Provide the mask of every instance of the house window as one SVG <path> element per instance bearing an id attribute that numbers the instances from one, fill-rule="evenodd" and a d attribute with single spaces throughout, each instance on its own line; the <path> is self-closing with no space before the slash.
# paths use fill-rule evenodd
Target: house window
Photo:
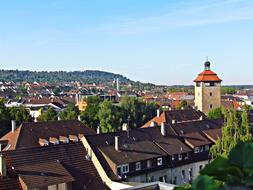
<path id="1" fill-rule="evenodd" d="M 202 145 L 200 148 L 200 152 L 203 152 L 204 151 L 204 147 Z"/>
<path id="2" fill-rule="evenodd" d="M 122 173 L 128 173 L 129 171 L 129 164 L 124 164 L 126 165 L 122 165 Z"/>
<path id="3" fill-rule="evenodd" d="M 141 169 L 141 162 L 137 162 L 136 165 L 136 171 L 142 170 Z"/>
<path id="4" fill-rule="evenodd" d="M 189 182 L 192 182 L 193 176 L 193 169 L 191 168 L 189 168 Z"/>
<path id="5" fill-rule="evenodd" d="M 199 171 L 201 171 L 203 169 L 203 165 L 200 165 L 199 167 Z"/>
<path id="6" fill-rule="evenodd" d="M 178 157 L 179 160 L 182 160 L 182 154 L 179 154 Z"/>
<path id="7" fill-rule="evenodd" d="M 164 163 L 163 162 L 162 158 L 158 158 L 157 161 L 157 165 L 160 166 Z"/>
<path id="8" fill-rule="evenodd" d="M 210 92 L 210 96 L 214 95 L 212 94 L 214 93 Z"/>
<path id="9" fill-rule="evenodd" d="M 209 145 L 205 145 L 205 151 L 208 151 L 209 149 Z"/>
<path id="10" fill-rule="evenodd" d="M 182 170 L 181 175 L 182 173 L 182 179 L 185 179 L 185 170 Z"/>
<path id="11" fill-rule="evenodd" d="M 155 180 L 154 181 L 154 176 L 150 176 L 148 179 L 148 182 L 154 182 Z"/>
<path id="12" fill-rule="evenodd" d="M 210 103 L 209 108 L 212 109 L 213 107 L 212 103 L 211 105 Z"/>
<path id="13" fill-rule="evenodd" d="M 171 158 L 173 162 L 175 159 L 175 155 L 171 155 L 173 156 Z"/>
<path id="14" fill-rule="evenodd" d="M 148 160 L 147 163 L 147 168 L 151 168 L 152 167 L 152 163 L 151 160 Z"/>
<path id="15" fill-rule="evenodd" d="M 184 159 L 188 159 L 189 157 L 188 153 L 185 153 Z"/>
<path id="16" fill-rule="evenodd" d="M 121 166 L 118 166 L 117 169 L 117 175 L 121 175 Z"/>
<path id="17" fill-rule="evenodd" d="M 166 175 L 164 176 L 159 177 L 159 181 L 162 182 L 166 183 L 167 181 L 167 176 Z"/>
<path id="18" fill-rule="evenodd" d="M 194 153 L 199 153 L 199 147 L 195 147 L 197 148 L 194 148 Z"/>
<path id="19" fill-rule="evenodd" d="M 173 184 L 177 184 L 177 176 L 174 176 L 173 183 Z"/>

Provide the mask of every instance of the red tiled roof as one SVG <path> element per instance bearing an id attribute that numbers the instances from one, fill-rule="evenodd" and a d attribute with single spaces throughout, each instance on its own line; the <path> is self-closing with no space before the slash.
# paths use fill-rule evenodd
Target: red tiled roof
<path id="1" fill-rule="evenodd" d="M 198 75 L 196 79 L 195 78 L 194 82 L 219 82 L 223 81 L 217 76 L 217 74 L 210 70 L 206 70 L 204 71 Z"/>

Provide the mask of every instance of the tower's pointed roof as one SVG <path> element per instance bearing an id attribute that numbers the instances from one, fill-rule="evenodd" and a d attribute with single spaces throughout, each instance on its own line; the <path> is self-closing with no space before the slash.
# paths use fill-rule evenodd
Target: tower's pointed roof
<path id="1" fill-rule="evenodd" d="M 211 63 L 207 60 L 204 64 L 204 71 L 200 73 L 194 81 L 195 82 L 220 82 L 222 81 L 217 75 L 215 72 L 211 71 L 210 67 Z"/>

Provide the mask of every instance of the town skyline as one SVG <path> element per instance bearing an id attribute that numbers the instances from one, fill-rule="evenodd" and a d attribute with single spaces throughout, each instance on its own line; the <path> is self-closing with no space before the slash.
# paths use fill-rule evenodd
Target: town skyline
<path id="1" fill-rule="evenodd" d="M 183 2 L 171 1 L 148 2 L 140 1 L 136 2 L 132 0 L 118 2 L 114 0 L 104 1 L 83 2 L 78 0 L 73 2 L 63 1 L 45 1 L 41 2 L 25 1 L 18 3 L 3 2 L 0 11 L 0 35 L 0 55 L 1 69 L 35 70 L 40 71 L 46 70 L 51 71 L 100 70 L 120 74 L 135 81 L 148 82 L 163 85 L 191 85 L 195 75 L 203 70 L 203 64 L 208 55 L 211 63 L 211 68 L 220 75 L 223 80 L 223 85 L 249 85 L 253 84 L 251 76 L 251 45 L 253 41 L 251 37 L 253 30 L 252 26 L 253 15 L 252 10 L 253 2 L 245 0 L 222 1 L 210 0 L 204 2 L 192 1 Z"/>

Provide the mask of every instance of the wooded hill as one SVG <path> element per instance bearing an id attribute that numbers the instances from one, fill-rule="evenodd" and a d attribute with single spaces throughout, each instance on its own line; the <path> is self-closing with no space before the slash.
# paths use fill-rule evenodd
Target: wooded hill
<path id="1" fill-rule="evenodd" d="M 19 82 L 23 81 L 32 82 L 36 81 L 37 82 L 45 82 L 54 83 L 67 82 L 78 81 L 86 83 L 99 83 L 104 82 L 102 83 L 110 82 L 117 78 L 119 78 L 120 82 L 123 83 L 132 83 L 133 81 L 121 75 L 108 72 L 94 70 L 78 71 L 73 71 L 69 72 L 65 71 L 31 71 L 25 70 L 27 71 L 13 70 L 0 70 L 0 81 L 4 82 L 5 81 L 10 81 Z"/>

